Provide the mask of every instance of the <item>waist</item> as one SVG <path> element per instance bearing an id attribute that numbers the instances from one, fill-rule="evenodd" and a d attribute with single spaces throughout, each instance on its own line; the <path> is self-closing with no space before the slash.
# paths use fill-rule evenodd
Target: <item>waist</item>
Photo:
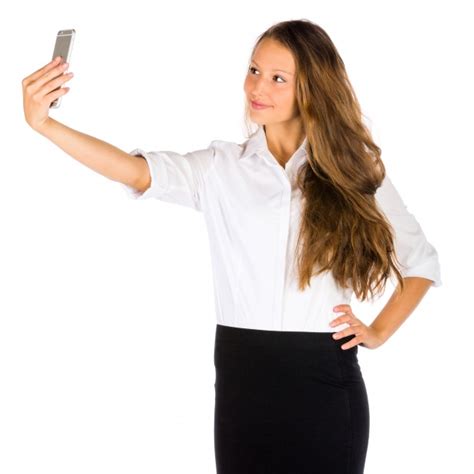
<path id="1" fill-rule="evenodd" d="M 290 350 L 293 348 L 300 350 L 327 351 L 341 350 L 340 346 L 355 336 L 351 335 L 335 340 L 332 336 L 334 332 L 283 331 L 257 329 L 229 326 L 218 324 L 216 326 L 216 343 L 235 343 L 241 346 L 258 347 L 268 347 L 286 349 Z"/>

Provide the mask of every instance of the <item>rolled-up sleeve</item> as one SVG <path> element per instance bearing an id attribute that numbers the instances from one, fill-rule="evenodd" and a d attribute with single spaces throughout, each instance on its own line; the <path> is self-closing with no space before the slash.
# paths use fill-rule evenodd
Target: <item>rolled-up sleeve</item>
<path id="1" fill-rule="evenodd" d="M 434 247 L 427 239 L 422 228 L 413 214 L 408 211 L 407 207 L 389 177 L 385 176 L 381 186 L 377 190 L 375 196 L 379 209 L 384 213 L 394 229 L 395 237 L 394 244 L 397 258 L 401 265 L 400 272 L 403 277 L 422 277 L 432 280 L 432 287 L 438 287 L 442 285 L 438 253 Z"/>
<path id="2" fill-rule="evenodd" d="M 119 183 L 129 198 L 134 199 L 142 199 L 153 198 L 193 208 L 198 211 L 202 211 L 201 204 L 201 194 L 204 187 L 205 177 L 213 165 L 215 152 L 212 143 L 207 148 L 182 154 L 172 151 L 147 151 L 137 148 L 128 153 L 131 155 L 144 158 L 148 165 L 151 178 L 150 186 L 144 192 L 140 192 L 134 188 L 123 183 Z"/>

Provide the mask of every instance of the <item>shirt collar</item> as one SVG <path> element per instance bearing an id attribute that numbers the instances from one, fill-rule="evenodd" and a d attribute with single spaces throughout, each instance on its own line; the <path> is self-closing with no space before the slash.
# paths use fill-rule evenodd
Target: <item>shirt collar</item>
<path id="1" fill-rule="evenodd" d="M 240 157 L 240 160 L 248 159 L 255 155 L 263 157 L 272 165 L 279 165 L 272 156 L 268 148 L 265 132 L 263 125 L 258 124 L 258 129 L 246 140 L 244 150 Z M 302 143 L 292 156 L 289 161 L 296 162 L 296 166 L 301 163 L 307 155 L 306 149 L 307 141 L 307 137 L 305 137 Z"/>

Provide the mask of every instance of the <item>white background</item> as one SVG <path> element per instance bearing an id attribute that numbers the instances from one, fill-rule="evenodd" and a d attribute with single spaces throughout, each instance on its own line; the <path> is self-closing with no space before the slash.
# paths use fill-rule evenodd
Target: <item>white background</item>
<path id="1" fill-rule="evenodd" d="M 2 113 L 0 119 L 2 142 L 0 166 L 0 468 L 1 474 L 40 473 L 215 473 L 213 436 L 214 378 L 213 352 L 215 317 L 209 246 L 203 216 L 192 209 L 155 200 L 132 201 L 118 184 L 85 167 L 29 127 L 23 116 L 21 80 L 51 60 L 57 30 L 75 27 L 77 33 L 69 68 L 75 75 L 59 109 L 50 111 L 53 118 L 128 151 L 137 148 L 183 152 L 204 148 L 214 139 L 244 142 L 244 81 L 249 55 L 258 35 L 277 21 L 306 18 L 322 26 L 332 38 L 342 58 L 394 184 L 440 255 L 442 287 L 432 288 L 409 319 L 384 345 L 374 351 L 359 347 L 359 358 L 369 395 L 371 422 L 366 474 L 474 473 L 472 453 L 473 375 L 472 226 L 473 33 L 466 2 L 327 2 L 277 1 L 256 3 L 200 2 L 149 3 L 138 0 L 126 3 L 86 2 L 72 4 L 48 1 L 11 3 L 0 19 Z M 390 286 L 376 305 L 353 303 L 354 314 L 370 325 L 394 289 Z"/>

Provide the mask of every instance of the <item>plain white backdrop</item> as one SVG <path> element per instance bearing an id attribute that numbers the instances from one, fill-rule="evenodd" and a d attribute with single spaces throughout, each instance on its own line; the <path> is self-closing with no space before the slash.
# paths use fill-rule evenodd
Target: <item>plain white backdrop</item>
<path id="1" fill-rule="evenodd" d="M 209 246 L 203 215 L 191 209 L 155 200 L 132 201 L 119 184 L 91 171 L 28 126 L 23 115 L 21 80 L 51 60 L 57 30 L 73 27 L 77 32 L 69 68 L 75 75 L 60 108 L 49 113 L 57 120 L 127 151 L 137 148 L 183 152 L 204 148 L 214 139 L 245 141 L 243 83 L 251 50 L 259 34 L 277 21 L 306 18 L 324 27 L 339 51 L 389 173 L 400 194 L 439 253 L 443 286 L 431 289 L 406 322 L 384 345 L 374 351 L 359 347 L 359 359 L 369 395 L 371 422 L 366 474 L 472 473 L 473 388 L 472 222 L 473 34 L 466 2 L 346 2 L 336 1 L 239 3 L 178 1 L 165 4 L 137 0 L 133 3 L 85 2 L 70 4 L 47 0 L 13 3 L 0 19 L 2 112 L 0 120 L 3 153 L 0 162 L 0 470 L 1 474 L 214 473 L 213 415 L 215 370 L 213 363 L 215 316 Z M 375 305 L 352 302 L 354 313 L 369 325 L 394 290 L 390 286 Z"/>

